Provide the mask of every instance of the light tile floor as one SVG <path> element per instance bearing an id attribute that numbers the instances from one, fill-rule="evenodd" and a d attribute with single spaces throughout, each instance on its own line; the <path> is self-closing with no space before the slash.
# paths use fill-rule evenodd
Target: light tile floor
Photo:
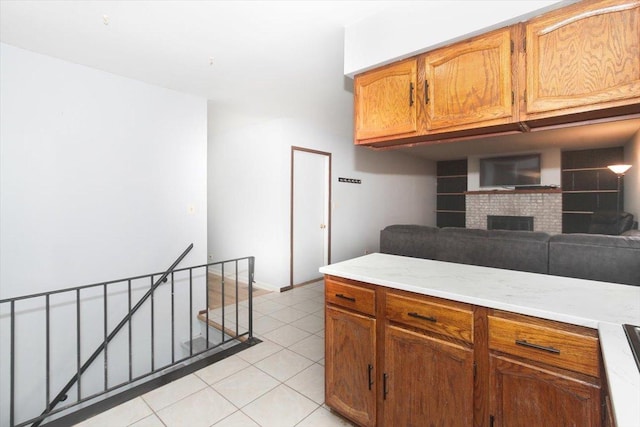
<path id="1" fill-rule="evenodd" d="M 264 342 L 129 401 L 79 424 L 80 427 L 117 426 L 153 427 L 158 426 L 220 427 L 243 426 L 284 427 L 290 426 L 313 427 L 348 426 L 353 425 L 329 411 L 324 404 L 324 287 L 322 281 L 281 293 L 271 293 L 254 298 L 254 334 Z M 225 326 L 234 327 L 231 323 L 235 318 L 235 313 L 227 312 Z M 239 319 L 240 326 L 247 326 Z M 209 315 L 215 318 L 216 312 Z"/>

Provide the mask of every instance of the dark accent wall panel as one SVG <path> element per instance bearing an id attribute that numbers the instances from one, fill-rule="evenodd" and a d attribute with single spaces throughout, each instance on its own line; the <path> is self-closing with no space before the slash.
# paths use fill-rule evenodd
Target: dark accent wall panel
<path id="1" fill-rule="evenodd" d="M 465 228 L 466 217 L 465 213 L 441 212 L 437 212 L 437 226 L 442 228 L 443 227 L 454 227 Z"/>
<path id="2" fill-rule="evenodd" d="M 623 147 L 614 147 L 610 148 L 572 151 L 566 151 L 562 153 L 563 227 L 563 233 L 588 233 L 592 213 L 600 211 L 615 211 L 618 198 L 617 187 L 617 176 L 607 168 L 608 165 L 622 163 L 624 159 L 624 152 Z M 624 210 L 623 197 L 620 197 L 620 211 Z"/>
<path id="3" fill-rule="evenodd" d="M 437 227 L 465 227 L 466 219 L 465 193 L 467 190 L 467 159 L 447 161 L 441 161 L 437 162 L 437 201 L 436 205 L 437 221 Z"/>

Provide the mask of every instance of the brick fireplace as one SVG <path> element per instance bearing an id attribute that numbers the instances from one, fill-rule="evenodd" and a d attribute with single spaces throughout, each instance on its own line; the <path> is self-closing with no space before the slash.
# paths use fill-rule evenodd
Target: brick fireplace
<path id="1" fill-rule="evenodd" d="M 487 229 L 487 220 L 489 216 L 512 216 L 533 217 L 533 231 L 540 231 L 552 234 L 558 234 L 562 232 L 562 194 L 560 189 L 538 189 L 534 190 L 506 190 L 484 191 L 470 191 L 465 193 L 466 213 L 466 228 Z"/>

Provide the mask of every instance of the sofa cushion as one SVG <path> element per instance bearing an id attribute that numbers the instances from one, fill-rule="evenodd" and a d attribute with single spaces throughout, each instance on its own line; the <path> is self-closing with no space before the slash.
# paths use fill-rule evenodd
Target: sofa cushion
<path id="1" fill-rule="evenodd" d="M 591 218 L 591 222 L 589 228 L 588 233 L 592 234 L 596 234 L 619 235 L 632 228 L 634 221 L 634 217 L 631 213 L 623 212 L 618 213 L 615 211 L 600 211 L 594 213 Z"/>
<path id="2" fill-rule="evenodd" d="M 487 230 L 448 227 L 440 229 L 437 238 L 437 246 L 436 259 L 441 261 L 452 262 L 475 265 L 484 265 L 485 260 L 485 256 L 488 246 L 487 238 L 488 234 Z"/>
<path id="3" fill-rule="evenodd" d="M 437 227 L 414 225 L 391 225 L 380 231 L 380 252 L 388 254 L 430 259 L 435 259 L 436 249 L 436 238 L 438 231 Z"/>
<path id="4" fill-rule="evenodd" d="M 543 232 L 492 230 L 487 233 L 487 244 L 486 251 L 483 258 L 483 265 L 493 267 L 515 270 L 539 273 L 547 273 L 548 269 L 548 243 L 550 238 L 549 234 Z"/>
<path id="5" fill-rule="evenodd" d="M 640 285 L 640 238 L 635 236 L 611 236 L 587 234 L 559 234 L 551 237 L 549 243 L 549 274 L 633 285 Z"/>

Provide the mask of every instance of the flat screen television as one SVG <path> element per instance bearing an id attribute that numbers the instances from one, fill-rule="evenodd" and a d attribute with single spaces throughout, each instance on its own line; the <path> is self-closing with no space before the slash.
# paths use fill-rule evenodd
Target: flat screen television
<path id="1" fill-rule="evenodd" d="M 515 156 L 497 157 L 480 159 L 480 187 L 505 186 L 511 186 L 516 187 L 521 186 L 540 185 L 541 181 L 541 171 L 540 154 L 528 154 Z"/>

